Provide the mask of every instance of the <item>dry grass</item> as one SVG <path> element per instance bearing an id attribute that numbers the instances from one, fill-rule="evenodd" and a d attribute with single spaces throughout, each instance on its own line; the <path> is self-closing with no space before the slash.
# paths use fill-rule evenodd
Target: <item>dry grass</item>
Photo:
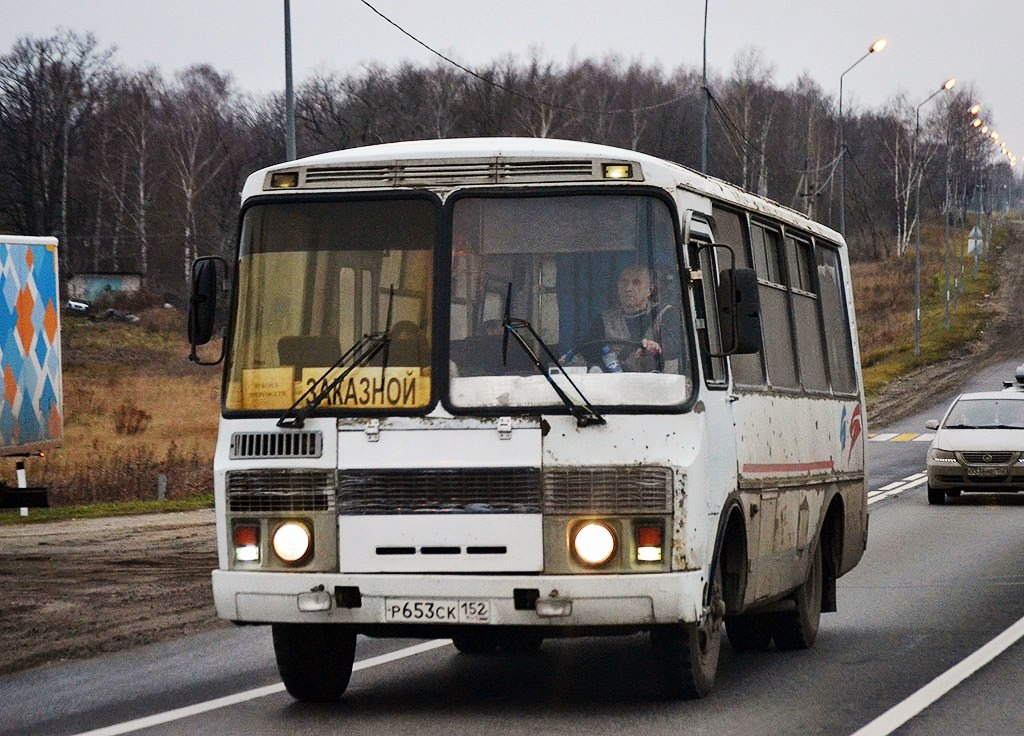
<path id="1" fill-rule="evenodd" d="M 212 464 L 219 412 L 220 369 L 200 368 L 188 363 L 182 316 L 176 311 L 158 309 L 141 312 L 142 321 L 134 324 L 90 321 L 67 316 L 63 321 L 64 393 L 64 447 L 29 465 L 30 484 L 49 487 L 51 505 L 64 506 L 87 503 L 157 499 L 159 476 L 166 476 L 167 498 L 206 496 L 212 493 Z"/>
<path id="2" fill-rule="evenodd" d="M 886 384 L 916 367 L 948 358 L 961 351 L 983 328 L 986 317 L 981 305 L 996 286 L 996 275 L 983 260 L 977 274 L 973 274 L 973 256 L 964 261 L 963 292 L 951 312 L 949 329 L 945 323 L 945 279 L 944 234 L 942 228 L 926 225 L 922 231 L 921 261 L 922 275 L 921 280 L 922 300 L 920 356 L 914 356 L 914 246 L 902 258 L 873 262 L 858 262 L 851 266 L 865 389 L 869 396 Z M 999 226 L 992 237 L 997 245 L 1006 239 L 1005 229 Z M 960 262 L 954 254 L 951 258 L 951 274 L 956 272 Z"/>

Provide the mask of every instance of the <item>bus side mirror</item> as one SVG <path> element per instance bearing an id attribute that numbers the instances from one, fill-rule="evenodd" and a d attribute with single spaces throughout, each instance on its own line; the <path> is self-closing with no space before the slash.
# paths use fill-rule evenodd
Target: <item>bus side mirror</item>
<path id="1" fill-rule="evenodd" d="M 203 360 L 197 353 L 197 348 L 212 341 L 217 313 L 217 296 L 221 286 L 221 278 L 218 272 L 218 261 L 226 271 L 227 263 L 219 257 L 205 257 L 194 260 L 192 267 L 187 324 L 189 342 L 191 347 L 189 359 L 201 365 L 215 365 L 223 359 L 224 353 L 223 345 L 218 359 L 214 361 Z"/>
<path id="2" fill-rule="evenodd" d="M 751 354 L 759 352 L 762 346 L 758 281 L 756 273 L 752 268 L 732 268 L 721 271 L 718 293 L 719 322 L 722 333 L 721 340 L 724 354 Z"/>

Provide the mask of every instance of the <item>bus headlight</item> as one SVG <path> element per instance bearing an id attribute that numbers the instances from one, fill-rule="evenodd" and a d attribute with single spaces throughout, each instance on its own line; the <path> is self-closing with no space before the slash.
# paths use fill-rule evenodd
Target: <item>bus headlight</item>
<path id="1" fill-rule="evenodd" d="M 312 533 L 306 524 L 296 521 L 286 521 L 278 526 L 272 534 L 272 548 L 279 559 L 288 564 L 297 564 L 304 560 L 312 550 Z"/>
<path id="2" fill-rule="evenodd" d="M 617 548 L 617 540 L 614 532 L 608 525 L 598 522 L 587 522 L 578 526 L 572 538 L 572 549 L 577 559 L 585 565 L 595 567 L 603 565 L 611 559 Z"/>

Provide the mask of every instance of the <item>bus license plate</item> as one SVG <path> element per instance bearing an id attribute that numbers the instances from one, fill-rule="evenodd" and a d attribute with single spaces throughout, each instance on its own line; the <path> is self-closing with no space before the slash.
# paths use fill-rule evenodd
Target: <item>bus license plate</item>
<path id="1" fill-rule="evenodd" d="M 385 620 L 391 622 L 436 623 L 481 624 L 490 623 L 490 606 L 487 600 L 433 599 L 385 599 Z"/>

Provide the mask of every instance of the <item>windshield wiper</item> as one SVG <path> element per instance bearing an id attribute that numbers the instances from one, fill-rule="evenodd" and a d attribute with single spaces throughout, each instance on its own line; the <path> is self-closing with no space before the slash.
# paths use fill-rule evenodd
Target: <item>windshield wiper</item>
<path id="1" fill-rule="evenodd" d="M 972 429 L 979 428 L 974 425 L 966 424 L 947 424 L 942 428 L 949 429 Z"/>
<path id="2" fill-rule="evenodd" d="M 382 378 L 387 364 L 391 325 L 394 290 L 393 284 L 390 290 L 386 320 L 385 331 L 366 334 L 341 355 L 335 363 L 325 370 L 312 384 L 284 413 L 276 423 L 277 427 L 302 429 L 305 420 L 343 381 L 355 369 L 365 365 L 383 350 Z M 344 366 L 348 361 L 352 362 L 335 378 L 318 391 L 317 387 L 334 371 Z M 312 399 L 304 406 L 299 406 L 312 394 Z"/>
<path id="3" fill-rule="evenodd" d="M 537 370 L 547 381 L 569 411 L 576 419 L 578 427 L 582 427 L 606 424 L 606 420 L 595 409 L 568 375 L 558 359 L 527 320 L 510 316 L 512 284 L 508 285 L 503 321 L 502 364 L 507 367 L 507 358 L 509 335 L 513 336 Z M 536 353 L 520 333 L 519 329 L 526 329 L 550 359 L 554 365 L 558 366 L 562 374 L 582 400 L 582 405 L 575 402 L 559 387 Z"/>

